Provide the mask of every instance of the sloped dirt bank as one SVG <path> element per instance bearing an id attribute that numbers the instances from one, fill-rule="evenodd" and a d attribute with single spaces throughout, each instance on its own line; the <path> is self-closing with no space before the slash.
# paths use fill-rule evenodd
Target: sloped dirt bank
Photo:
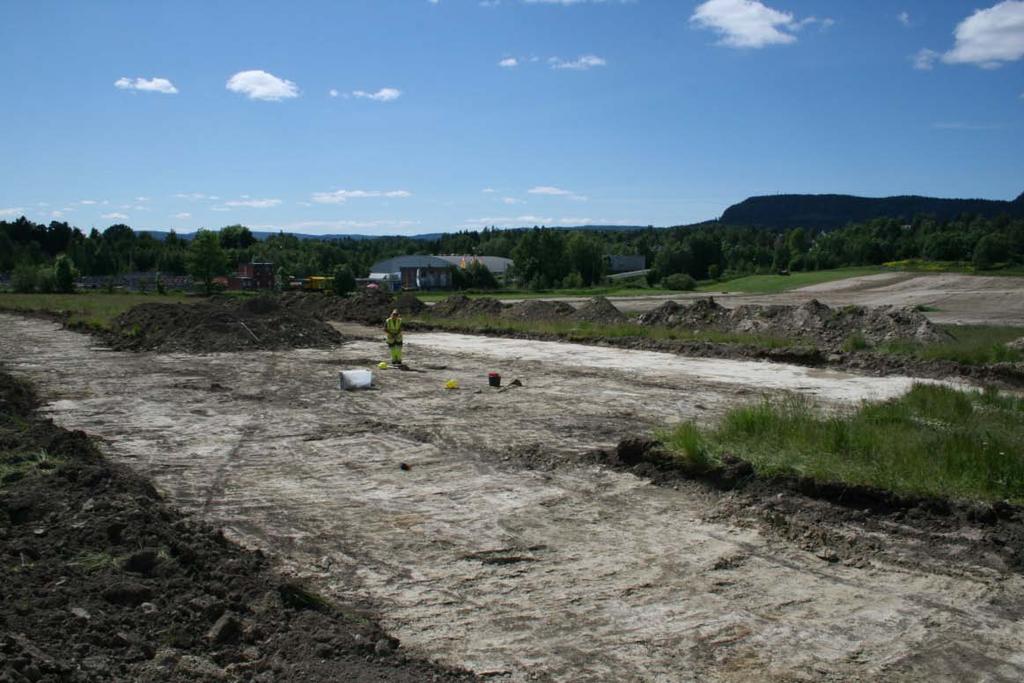
<path id="1" fill-rule="evenodd" d="M 136 306 L 117 317 L 110 331 L 101 333 L 101 337 L 113 348 L 120 350 L 172 352 L 178 351 L 195 352 L 274 350 L 297 348 L 328 348 L 342 343 L 345 339 L 322 320 L 281 306 L 277 297 L 260 297 L 242 300 L 221 298 L 190 304 L 155 303 Z"/>
<path id="2" fill-rule="evenodd" d="M 326 601 L 297 583 L 273 571 L 265 557 L 228 543 L 217 529 L 180 515 L 162 500 L 151 484 L 123 466 L 110 464 L 82 431 L 66 431 L 35 415 L 35 397 L 27 385 L 0 371 L 0 562 L 4 568 L 0 601 L 0 681 L 301 681 L 375 680 L 412 682 L 470 680 L 471 676 L 405 657 L 397 641 L 379 629 L 368 612 Z"/>
<path id="3" fill-rule="evenodd" d="M 670 301 L 647 313 L 641 314 L 638 319 L 641 324 L 762 335 L 774 337 L 805 339 L 823 348 L 837 350 L 853 338 L 871 346 L 894 341 L 909 341 L 928 343 L 948 340 L 949 336 L 930 322 L 921 312 L 909 307 L 885 306 L 850 306 L 832 308 L 814 299 L 799 305 L 743 305 L 730 309 L 719 304 L 709 297 L 685 305 Z"/>
<path id="4" fill-rule="evenodd" d="M 998 571 L 1024 573 L 1024 507 L 999 502 L 992 504 L 951 500 L 939 498 L 903 496 L 877 488 L 816 481 L 808 477 L 786 476 L 760 477 L 748 462 L 730 456 L 722 465 L 698 472 L 682 463 L 652 438 L 630 437 L 619 442 L 617 448 L 593 451 L 588 460 L 647 478 L 659 486 L 675 487 L 684 482 L 695 482 L 716 491 L 729 491 L 710 518 L 742 518 L 753 520 L 766 531 L 795 542 L 828 561 L 858 563 L 886 555 L 886 561 L 899 564 L 927 562 L 937 568 L 962 562 L 964 558 Z M 927 559 L 902 557 L 889 547 L 884 534 L 911 537 L 929 548 Z"/>

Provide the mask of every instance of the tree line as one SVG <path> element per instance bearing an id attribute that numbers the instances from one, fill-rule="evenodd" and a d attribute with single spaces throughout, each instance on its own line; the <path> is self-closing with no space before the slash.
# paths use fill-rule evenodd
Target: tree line
<path id="1" fill-rule="evenodd" d="M 872 265 L 909 259 L 967 262 L 977 270 L 1024 264 L 1024 219 L 1004 215 L 992 218 L 966 214 L 949 221 L 921 215 L 908 222 L 884 217 L 828 231 L 805 228 L 782 229 L 743 227 L 714 222 L 672 228 L 628 230 L 490 229 L 454 232 L 430 239 L 397 236 L 376 238 L 303 239 L 283 231 L 259 241 L 246 226 L 234 225 L 215 231 L 201 230 L 189 240 L 170 231 L 162 240 L 119 223 L 87 234 L 65 222 L 35 223 L 25 218 L 0 222 L 0 273 L 9 274 L 16 290 L 65 291 L 76 275 L 111 277 L 130 272 L 150 272 L 171 275 L 190 275 L 207 284 L 214 276 L 234 272 L 240 262 L 272 261 L 279 278 L 341 274 L 344 278 L 367 277 L 373 262 L 400 255 L 449 254 L 503 256 L 514 260 L 511 279 L 518 286 L 540 289 L 590 286 L 601 282 L 607 273 L 607 255 L 644 255 L 650 268 L 646 283 L 654 285 L 671 276 L 685 276 L 693 280 L 719 279 L 757 273 L 827 269 L 845 266 Z M 459 288 L 491 289 L 498 284 L 485 268 L 456 269 L 455 285 Z"/>

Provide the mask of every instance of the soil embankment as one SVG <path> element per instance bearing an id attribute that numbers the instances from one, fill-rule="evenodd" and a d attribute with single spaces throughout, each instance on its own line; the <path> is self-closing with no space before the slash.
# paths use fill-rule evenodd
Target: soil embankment
<path id="1" fill-rule="evenodd" d="M 368 613 L 327 601 L 273 570 L 265 555 L 232 545 L 217 529 L 183 516 L 163 501 L 150 483 L 123 466 L 110 464 L 84 432 L 65 430 L 36 415 L 34 393 L 22 382 L 0 371 L 0 561 L 6 569 L 0 587 L 0 681 L 299 681 L 378 680 L 386 681 L 471 680 L 470 676 L 405 657 L 397 641 L 379 628 Z"/>
<path id="2" fill-rule="evenodd" d="M 149 303 L 137 306 L 116 317 L 111 330 L 101 335 L 112 348 L 120 350 L 170 352 L 208 352 L 270 350 L 297 348 L 327 348 L 344 343 L 344 338 L 322 320 L 285 307 L 275 297 L 259 297 L 243 300 L 220 298 L 191 304 Z"/>

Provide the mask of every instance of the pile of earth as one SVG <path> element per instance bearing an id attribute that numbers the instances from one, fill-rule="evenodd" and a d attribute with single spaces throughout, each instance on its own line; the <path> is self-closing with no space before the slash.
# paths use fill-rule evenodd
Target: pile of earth
<path id="1" fill-rule="evenodd" d="M 261 297 L 241 300 L 226 297 L 190 304 L 152 303 L 137 306 L 117 317 L 107 339 L 113 348 L 123 350 L 171 352 L 210 352 L 334 347 L 346 341 L 342 335 L 323 321 L 294 309 L 281 306 L 279 300 L 271 297 Z"/>
<path id="2" fill-rule="evenodd" d="M 830 307 L 814 299 L 798 306 L 780 305 L 742 305 L 729 310 L 708 297 L 684 306 L 670 301 L 639 317 L 641 324 L 749 334 L 781 338 L 796 338 L 812 341 L 826 348 L 840 348 L 856 337 L 871 346 L 896 341 L 930 343 L 948 340 L 949 336 L 929 321 L 921 312 L 909 307 L 885 306 L 870 307 L 860 306 Z"/>
<path id="3" fill-rule="evenodd" d="M 572 306 L 564 302 L 535 299 L 528 299 L 513 304 L 502 311 L 502 316 L 509 319 L 526 321 L 535 320 L 562 320 L 567 319 L 577 311 Z"/>
<path id="4" fill-rule="evenodd" d="M 281 296 L 281 307 L 317 317 L 323 320 L 350 321 L 376 326 L 381 325 L 395 307 L 404 315 L 416 315 L 427 306 L 411 293 L 407 292 L 395 299 L 388 293 L 379 289 L 364 289 L 343 298 L 330 293 L 306 292 L 287 293 Z"/>
<path id="5" fill-rule="evenodd" d="M 0 681 L 340 681 L 344 680 L 421 681 L 471 680 L 473 676 L 409 658 L 367 613 L 331 602 L 275 572 L 263 553 L 247 551 L 225 540 L 221 531 L 187 518 L 165 504 L 150 484 L 127 468 L 110 464 L 83 432 L 67 432 L 35 414 L 33 393 L 16 379 L 0 371 L 0 560 L 4 568 L 0 601 Z"/>
<path id="6" fill-rule="evenodd" d="M 499 317 L 507 307 L 495 298 L 481 298 L 471 299 L 465 295 L 457 294 L 447 298 L 430 307 L 430 316 L 446 318 L 462 318 L 482 316 L 487 317 Z"/>
<path id="7" fill-rule="evenodd" d="M 598 324 L 619 324 L 627 321 L 628 317 L 618 309 L 606 297 L 598 296 L 589 300 L 573 312 L 570 316 L 573 320 Z"/>

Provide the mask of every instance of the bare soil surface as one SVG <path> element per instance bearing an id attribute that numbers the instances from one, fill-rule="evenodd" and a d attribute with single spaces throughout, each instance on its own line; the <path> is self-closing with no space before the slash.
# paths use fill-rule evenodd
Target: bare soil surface
<path id="1" fill-rule="evenodd" d="M 384 681 L 469 680 L 473 677 L 405 657 L 398 642 L 378 628 L 368 613 L 328 602 L 273 571 L 265 555 L 230 544 L 217 529 L 186 517 L 165 503 L 147 480 L 123 465 L 110 464 L 83 431 L 67 431 L 35 414 L 36 398 L 26 385 L 0 370 L 0 447 L 5 473 L 0 484 L 0 559 L 4 571 L 0 594 L 0 681 L 302 681 L 375 680 Z"/>
<path id="2" fill-rule="evenodd" d="M 123 353 L 96 348 L 92 339 L 35 319 L 0 316 L 0 356 L 18 373 L 38 381 L 54 421 L 101 436 L 112 458 L 151 478 L 169 501 L 223 529 L 228 537 L 264 550 L 281 568 L 340 602 L 377 605 L 383 628 L 402 641 L 403 650 L 501 679 L 678 681 L 803 680 L 1020 680 L 1024 675 L 1024 579 L 1005 553 L 983 551 L 999 543 L 1000 527 L 956 515 L 939 525 L 927 510 L 881 519 L 868 512 L 837 514 L 835 504 L 783 490 L 777 504 L 739 491 L 723 492 L 683 479 L 652 487 L 649 477 L 595 463 L 594 452 L 613 448 L 624 434 L 646 432 L 681 419 L 712 420 L 737 403 L 799 391 L 838 411 L 864 399 L 898 395 L 913 383 L 908 377 L 870 377 L 782 364 L 694 358 L 602 347 L 436 333 L 406 334 L 408 371 L 375 371 L 374 389 L 340 393 L 338 370 L 375 366 L 386 350 L 376 330 L 341 326 L 355 341 L 340 348 L 206 355 Z M 487 371 L 501 371 L 504 387 L 487 387 Z M 448 379 L 458 380 L 461 390 L 445 390 Z"/>
<path id="3" fill-rule="evenodd" d="M 774 304 L 799 305 L 815 299 L 832 307 L 840 307 L 849 305 L 910 307 L 923 306 L 936 309 L 926 311 L 925 315 L 933 322 L 943 324 L 979 324 L 1024 326 L 1024 277 L 1002 276 L 980 276 L 949 273 L 925 274 L 894 272 L 857 277 L 800 288 L 776 294 L 756 295 L 719 292 L 685 293 L 608 297 L 624 313 L 635 314 L 649 311 L 669 300 L 685 301 L 714 296 L 716 301 L 729 308 L 749 304 Z M 587 299 L 576 297 L 565 297 L 560 300 L 579 305 Z"/>

